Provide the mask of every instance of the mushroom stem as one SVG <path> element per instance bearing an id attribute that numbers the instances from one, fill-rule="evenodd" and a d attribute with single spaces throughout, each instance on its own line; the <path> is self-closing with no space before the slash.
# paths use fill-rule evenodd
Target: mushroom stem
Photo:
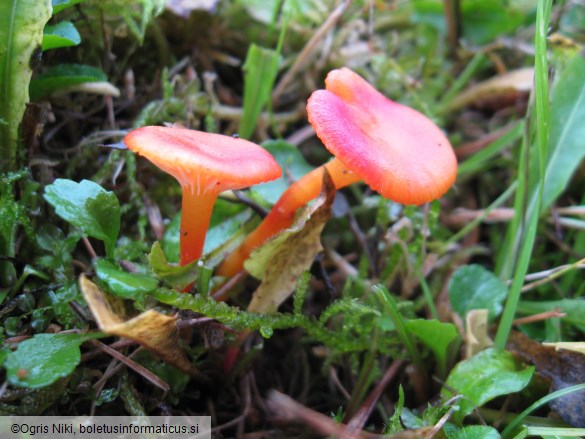
<path id="1" fill-rule="evenodd" d="M 199 189 L 195 186 L 188 186 L 183 188 L 182 207 L 180 233 L 180 264 L 185 265 L 200 258 L 202 254 L 207 230 L 209 226 L 212 210 L 217 197 L 217 193 L 211 193 L 201 194 Z"/>
<path id="2" fill-rule="evenodd" d="M 230 254 L 226 258 L 218 268 L 216 274 L 225 277 L 230 277 L 242 270 L 244 261 L 248 258 L 252 250 L 259 246 L 282 230 L 292 225 L 297 210 L 318 196 L 321 191 L 323 174 L 323 168 L 327 169 L 332 178 L 336 188 L 339 189 L 361 180 L 359 176 L 348 170 L 338 159 L 334 159 L 305 175 L 294 183 L 282 194 L 269 213 L 255 230 L 250 233 L 240 245 Z"/>

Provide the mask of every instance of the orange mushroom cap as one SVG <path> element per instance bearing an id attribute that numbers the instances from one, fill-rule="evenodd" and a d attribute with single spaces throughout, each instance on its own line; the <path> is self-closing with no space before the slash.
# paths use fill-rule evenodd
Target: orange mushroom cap
<path id="1" fill-rule="evenodd" d="M 315 91 L 309 99 L 307 107 L 309 121 L 328 150 L 349 169 L 356 173 L 372 188 L 387 198 L 400 203 L 419 205 L 440 197 L 449 189 L 456 179 L 457 163 L 451 144 L 439 128 L 429 119 L 417 111 L 386 98 L 360 76 L 347 68 L 330 71 L 326 79 L 326 90 Z"/>
<path id="2" fill-rule="evenodd" d="M 219 192 L 232 189 L 239 189 L 281 177 L 281 170 L 278 164 L 268 152 L 258 145 L 243 139 L 217 134 L 202 132 L 174 126 L 170 127 L 148 126 L 131 131 L 123 140 L 129 149 L 145 157 L 158 167 L 176 178 L 183 188 L 191 188 L 204 193 L 208 191 Z"/>
<path id="3" fill-rule="evenodd" d="M 281 169 L 272 156 L 260 146 L 242 139 L 221 135 L 196 131 L 174 126 L 168 127 L 148 126 L 131 131 L 123 140 L 129 149 L 145 157 L 154 164 L 178 180 L 183 190 L 180 236 L 180 261 L 183 266 L 201 257 L 214 202 L 220 192 L 231 189 L 239 189 L 280 177 Z"/>

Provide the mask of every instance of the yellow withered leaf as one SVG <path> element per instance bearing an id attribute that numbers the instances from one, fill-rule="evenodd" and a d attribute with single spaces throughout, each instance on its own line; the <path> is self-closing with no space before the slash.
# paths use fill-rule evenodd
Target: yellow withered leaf
<path id="1" fill-rule="evenodd" d="M 104 292 L 94 283 L 82 274 L 79 279 L 80 288 L 87 303 L 94 316 L 99 327 L 105 333 L 131 339 L 140 344 L 171 365 L 192 376 L 201 376 L 196 368 L 191 364 L 179 342 L 179 336 L 177 326 L 177 316 L 168 316 L 153 310 L 149 310 L 127 320 L 125 315 L 123 303 L 121 299 Z"/>
<path id="2" fill-rule="evenodd" d="M 323 187 L 321 195 L 317 198 L 312 206 L 306 208 L 304 212 L 291 228 L 285 230 L 254 252 L 251 257 L 245 264 L 246 269 L 254 276 L 262 279 L 262 283 L 254 293 L 251 302 L 248 307 L 248 311 L 267 314 L 275 313 L 277 309 L 293 292 L 300 275 L 310 267 L 315 257 L 322 250 L 320 236 L 324 226 L 331 215 L 331 208 L 336 194 L 335 185 L 326 169 L 323 178 Z"/>
<path id="3" fill-rule="evenodd" d="M 543 343 L 543 345 L 549 347 L 554 347 L 558 351 L 562 349 L 580 353 L 581 354 L 585 354 L 585 342 L 565 342 L 547 343 Z"/>
<path id="4" fill-rule="evenodd" d="M 466 330 L 465 339 L 466 343 L 465 358 L 470 358 L 481 351 L 493 345 L 493 342 L 489 336 L 488 331 L 488 309 L 478 309 L 476 310 L 469 311 L 466 317 Z"/>

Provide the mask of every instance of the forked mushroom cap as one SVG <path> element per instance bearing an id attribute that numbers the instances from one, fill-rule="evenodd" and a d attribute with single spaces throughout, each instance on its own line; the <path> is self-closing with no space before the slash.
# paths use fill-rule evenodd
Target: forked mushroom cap
<path id="1" fill-rule="evenodd" d="M 448 139 L 432 121 L 417 111 L 386 98 L 360 76 L 346 68 L 330 71 L 326 79 L 326 90 L 318 90 L 311 95 L 307 106 L 309 121 L 328 150 L 349 169 L 360 176 L 372 188 L 387 198 L 400 203 L 419 205 L 440 197 L 449 189 L 456 179 L 457 161 Z"/>
<path id="2" fill-rule="evenodd" d="M 175 127 L 148 126 L 131 131 L 123 140 L 129 149 L 145 157 L 158 167 L 176 178 L 183 187 L 191 187 L 202 193 L 209 191 L 220 192 L 231 189 L 239 189 L 281 177 L 281 170 L 278 164 L 270 154 L 260 146 L 246 140 L 222 135 Z"/>

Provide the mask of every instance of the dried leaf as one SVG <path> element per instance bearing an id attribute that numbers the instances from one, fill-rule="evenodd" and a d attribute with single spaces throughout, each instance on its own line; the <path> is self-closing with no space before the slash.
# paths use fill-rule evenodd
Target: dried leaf
<path id="1" fill-rule="evenodd" d="M 558 342 L 556 343 L 543 343 L 543 346 L 550 347 L 548 346 L 554 347 L 558 351 L 562 349 L 580 353 L 585 355 L 585 342 Z"/>
<path id="2" fill-rule="evenodd" d="M 466 317 L 466 348 L 465 357 L 470 358 L 481 351 L 493 345 L 493 342 L 488 334 L 488 310 L 486 309 L 470 310 Z"/>
<path id="3" fill-rule="evenodd" d="M 178 329 L 176 325 L 177 317 L 164 315 L 154 310 L 149 310 L 127 321 L 122 300 L 103 292 L 97 285 L 81 275 L 79 281 L 80 287 L 85 299 L 97 321 L 99 328 L 106 333 L 134 340 L 164 360 L 191 376 L 200 376 L 199 372 L 191 363 L 179 343 Z"/>
<path id="4" fill-rule="evenodd" d="M 533 340 L 519 332 L 511 332 L 507 348 L 521 357 L 527 362 L 534 364 L 538 373 L 551 380 L 551 392 L 585 382 L 585 357 L 582 353 L 578 353 L 571 350 L 565 350 L 562 346 L 558 351 L 552 346 L 547 346 Z M 585 410 L 585 391 L 577 391 L 551 401 L 549 405 L 563 420 L 574 427 L 585 428 L 585 418 L 583 414 Z M 572 343 L 576 345 L 584 343 Z M 559 343 L 562 345 L 567 343 Z"/>
<path id="5" fill-rule="evenodd" d="M 533 86 L 534 68 L 522 68 L 499 75 L 477 84 L 470 87 L 458 95 L 448 106 L 448 111 L 455 111 L 460 109 L 469 105 L 485 106 L 495 102 L 502 101 L 516 100 L 520 95 L 529 93 Z"/>
<path id="6" fill-rule="evenodd" d="M 335 197 L 335 187 L 329 174 L 325 171 L 323 177 L 323 188 L 322 192 L 313 205 L 306 210 L 291 228 L 287 229 L 254 252 L 251 257 L 245 264 L 246 269 L 256 277 L 263 279 L 262 283 L 254 293 L 248 311 L 268 314 L 275 313 L 277 309 L 293 292 L 298 278 L 305 270 L 309 269 L 315 257 L 322 250 L 320 236 L 324 226 L 330 217 L 332 205 Z"/>

